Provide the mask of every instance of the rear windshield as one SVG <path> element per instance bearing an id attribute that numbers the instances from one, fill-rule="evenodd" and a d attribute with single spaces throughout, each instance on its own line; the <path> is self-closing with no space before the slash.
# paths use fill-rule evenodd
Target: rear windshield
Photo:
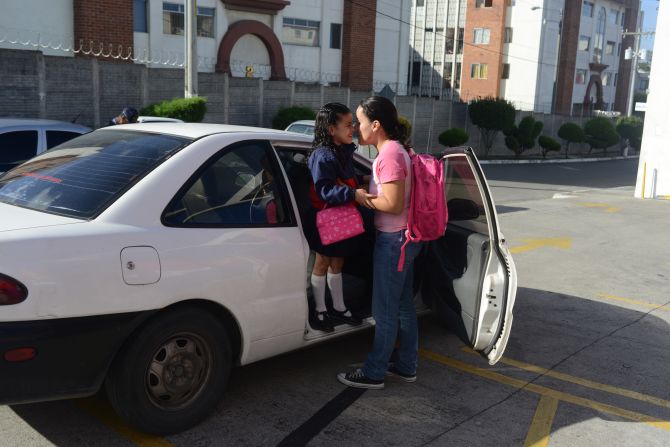
<path id="1" fill-rule="evenodd" d="M 91 219 L 108 207 L 112 202 L 148 173 L 192 140 L 174 136 L 127 131 L 103 130 L 87 134 L 64 143 L 0 176 L 0 202 L 11 204 L 27 208 L 76 218 Z"/>

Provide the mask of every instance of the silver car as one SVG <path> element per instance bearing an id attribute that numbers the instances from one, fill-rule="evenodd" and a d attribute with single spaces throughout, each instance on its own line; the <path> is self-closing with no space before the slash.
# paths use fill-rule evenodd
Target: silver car
<path id="1" fill-rule="evenodd" d="M 89 133 L 91 129 L 82 125 L 59 121 L 42 119 L 8 118 L 0 118 L 0 173 L 8 170 L 48 150 L 82 134 Z"/>

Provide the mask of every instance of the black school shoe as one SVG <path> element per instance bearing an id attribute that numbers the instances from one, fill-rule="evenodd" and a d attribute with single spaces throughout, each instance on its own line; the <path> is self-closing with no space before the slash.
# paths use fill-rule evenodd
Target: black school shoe
<path id="1" fill-rule="evenodd" d="M 358 317 L 348 310 L 342 311 L 338 311 L 332 308 L 328 313 L 332 320 L 336 323 L 348 324 L 354 326 L 358 326 L 362 324 L 362 319 Z M 350 316 L 346 316 L 345 313 L 350 313 Z"/>
<path id="2" fill-rule="evenodd" d="M 369 378 L 365 376 L 360 368 L 355 370 L 348 373 L 341 373 L 337 375 L 338 381 L 345 385 L 352 387 L 358 388 L 373 389 L 384 389 L 384 380 L 374 380 Z"/>
<path id="3" fill-rule="evenodd" d="M 386 374 L 388 376 L 394 377 L 408 383 L 412 383 L 416 381 L 417 377 L 416 374 L 406 374 L 401 372 L 396 369 L 394 365 L 390 365 L 388 370 Z"/>
<path id="4" fill-rule="evenodd" d="M 334 332 L 334 326 L 332 321 L 327 312 L 316 312 L 311 315 L 309 319 L 309 323 L 311 328 L 324 332 Z"/>

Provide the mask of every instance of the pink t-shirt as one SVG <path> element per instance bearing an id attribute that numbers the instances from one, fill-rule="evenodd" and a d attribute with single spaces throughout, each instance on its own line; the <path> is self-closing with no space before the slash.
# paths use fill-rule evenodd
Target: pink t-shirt
<path id="1" fill-rule="evenodd" d="M 382 184 L 405 179 L 405 192 L 404 209 L 402 213 L 398 215 L 377 211 L 375 214 L 375 226 L 379 231 L 386 232 L 395 232 L 406 229 L 410 204 L 411 190 L 411 159 L 402 144 L 394 140 L 388 140 L 380 149 L 379 154 L 373 163 L 372 172 L 372 176 L 369 188 L 370 194 L 376 195 L 380 197 L 383 196 Z"/>

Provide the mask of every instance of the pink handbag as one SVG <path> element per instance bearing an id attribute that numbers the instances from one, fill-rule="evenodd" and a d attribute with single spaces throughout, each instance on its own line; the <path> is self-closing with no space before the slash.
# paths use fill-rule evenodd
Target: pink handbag
<path id="1" fill-rule="evenodd" d="M 341 205 L 323 209 L 317 212 L 316 221 L 318 231 L 323 245 L 328 245 L 357 236 L 365 232 L 362 216 L 357 209 L 354 203 Z"/>

